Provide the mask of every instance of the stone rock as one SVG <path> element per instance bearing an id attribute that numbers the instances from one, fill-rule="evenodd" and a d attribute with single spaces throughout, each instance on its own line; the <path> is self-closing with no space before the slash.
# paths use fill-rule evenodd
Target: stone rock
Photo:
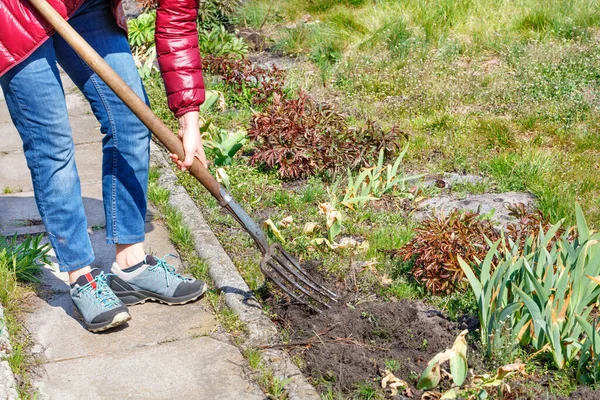
<path id="1" fill-rule="evenodd" d="M 453 196 L 441 196 L 428 199 L 422 202 L 419 206 L 419 211 L 414 215 L 418 220 L 422 220 L 432 214 L 432 210 L 436 210 L 440 212 L 448 213 L 455 209 L 466 210 L 483 214 L 487 214 L 493 211 L 492 220 L 496 221 L 499 225 L 505 226 L 512 220 L 505 205 L 522 203 L 528 208 L 532 210 L 535 198 L 531 193 L 511 192 L 497 194 L 493 193 L 478 195 L 470 195 L 462 199 L 458 199 Z"/>
<path id="2" fill-rule="evenodd" d="M 480 183 L 485 182 L 485 178 L 477 175 L 465 174 L 449 173 L 433 178 L 424 180 L 419 186 L 426 188 L 430 187 L 449 188 L 457 184 L 469 184 L 474 185 Z"/>

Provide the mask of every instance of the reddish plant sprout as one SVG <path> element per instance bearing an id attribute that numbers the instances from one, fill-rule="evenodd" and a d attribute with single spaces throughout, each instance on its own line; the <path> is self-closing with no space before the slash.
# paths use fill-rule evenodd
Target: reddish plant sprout
<path id="1" fill-rule="evenodd" d="M 279 69 L 276 65 L 272 65 L 267 68 L 261 67 L 247 59 L 241 59 L 230 56 L 218 56 L 206 55 L 203 59 L 203 67 L 206 72 L 220 76 L 223 81 L 235 89 L 240 96 L 245 93 L 251 100 L 253 104 L 260 105 L 269 104 L 275 94 L 283 95 L 283 90 L 285 79 L 285 71 Z"/>
<path id="2" fill-rule="evenodd" d="M 435 214 L 430 218 L 426 219 L 416 231 L 415 238 L 395 253 L 406 261 L 414 258 L 414 265 L 411 272 L 414 278 L 425 286 L 430 293 L 437 294 L 450 293 L 457 288 L 461 289 L 465 287 L 464 274 L 458 263 L 458 256 L 469 262 L 473 262 L 475 258 L 483 259 L 487 253 L 488 247 L 484 239 L 486 237 L 492 241 L 496 240 L 501 236 L 490 221 L 482 218 L 477 213 L 454 210 L 447 215 L 441 214 Z"/>
<path id="3" fill-rule="evenodd" d="M 357 129 L 348 126 L 348 118 L 334 109 L 331 105 L 324 103 L 317 103 L 305 93 L 300 93 L 297 98 L 290 99 L 274 94 L 272 105 L 261 113 L 255 113 L 248 134 L 255 143 L 255 152 L 251 159 L 251 164 L 265 164 L 272 168 L 278 168 L 279 175 L 286 179 L 297 179 L 309 176 L 318 172 L 351 169 L 369 165 L 376 159 L 382 149 L 386 157 L 392 156 L 399 151 L 401 140 L 405 135 L 395 128 L 385 131 L 372 121 L 367 121 L 364 127 Z"/>

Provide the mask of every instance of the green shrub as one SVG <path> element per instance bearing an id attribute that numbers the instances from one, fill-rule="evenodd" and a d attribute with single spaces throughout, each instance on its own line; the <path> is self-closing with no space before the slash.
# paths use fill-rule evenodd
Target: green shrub
<path id="1" fill-rule="evenodd" d="M 244 40 L 226 31 L 223 25 L 205 31 L 199 30 L 199 48 L 202 55 L 225 56 L 236 56 L 241 58 L 246 55 L 248 51 L 248 47 Z"/>

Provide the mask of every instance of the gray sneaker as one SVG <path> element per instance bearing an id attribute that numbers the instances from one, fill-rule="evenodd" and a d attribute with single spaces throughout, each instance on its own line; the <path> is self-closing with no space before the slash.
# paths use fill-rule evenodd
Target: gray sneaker
<path id="1" fill-rule="evenodd" d="M 110 285 L 115 294 L 127 305 L 143 303 L 147 300 L 155 300 L 170 305 L 187 303 L 195 300 L 202 296 L 206 289 L 206 284 L 202 281 L 185 277 L 175 272 L 175 268 L 162 259 L 147 255 L 141 263 L 122 270 L 116 262 L 112 264 Z"/>
<path id="2" fill-rule="evenodd" d="M 74 311 L 75 317 L 81 320 L 88 330 L 95 332 L 103 331 L 120 325 L 131 319 L 131 317 L 126 307 L 119 298 L 117 298 L 107 283 L 107 276 L 104 272 L 93 268 L 91 272 L 79 277 L 76 282 L 71 285 L 71 297 L 75 306 Z"/>

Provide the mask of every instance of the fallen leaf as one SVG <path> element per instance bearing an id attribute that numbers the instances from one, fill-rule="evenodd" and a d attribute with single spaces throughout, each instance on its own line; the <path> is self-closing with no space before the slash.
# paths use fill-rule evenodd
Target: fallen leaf
<path id="1" fill-rule="evenodd" d="M 388 286 L 392 284 L 393 283 L 393 279 L 392 279 L 386 274 L 384 274 L 380 279 L 381 284 Z"/>
<path id="2" fill-rule="evenodd" d="M 263 226 L 272 232 L 276 238 L 280 240 L 281 242 L 285 242 L 285 240 L 271 219 L 269 218 L 263 222 Z"/>
<path id="3" fill-rule="evenodd" d="M 312 243 L 314 243 L 317 245 L 322 245 L 323 243 L 328 244 L 326 245 L 332 249 L 334 249 L 336 248 L 335 244 L 332 244 L 328 239 L 324 238 L 317 238 L 312 241 Z"/>
<path id="4" fill-rule="evenodd" d="M 279 226 L 286 228 L 290 226 L 293 221 L 293 217 L 291 215 L 289 216 L 284 218 L 279 222 Z"/>
<path id="5" fill-rule="evenodd" d="M 321 214 L 325 214 L 325 215 L 333 209 L 333 206 L 328 202 L 324 203 L 320 203 L 318 207 L 319 209 L 319 213 Z"/>
<path id="6" fill-rule="evenodd" d="M 328 211 L 326 215 L 327 219 L 326 224 L 327 228 L 330 228 L 334 223 L 339 222 L 340 222 L 342 218 L 342 214 L 338 211 L 332 209 Z"/>
<path id="7" fill-rule="evenodd" d="M 306 234 L 310 234 L 314 232 L 314 231 L 318 226 L 318 224 L 314 222 L 307 222 L 304 227 L 303 229 L 303 233 Z"/>
<path id="8" fill-rule="evenodd" d="M 400 379 L 393 375 L 387 368 L 384 372 L 385 375 L 382 380 L 381 385 L 384 390 L 388 385 L 391 390 L 391 395 L 393 396 L 397 395 L 399 389 L 408 388 L 408 384 L 404 381 Z"/>

